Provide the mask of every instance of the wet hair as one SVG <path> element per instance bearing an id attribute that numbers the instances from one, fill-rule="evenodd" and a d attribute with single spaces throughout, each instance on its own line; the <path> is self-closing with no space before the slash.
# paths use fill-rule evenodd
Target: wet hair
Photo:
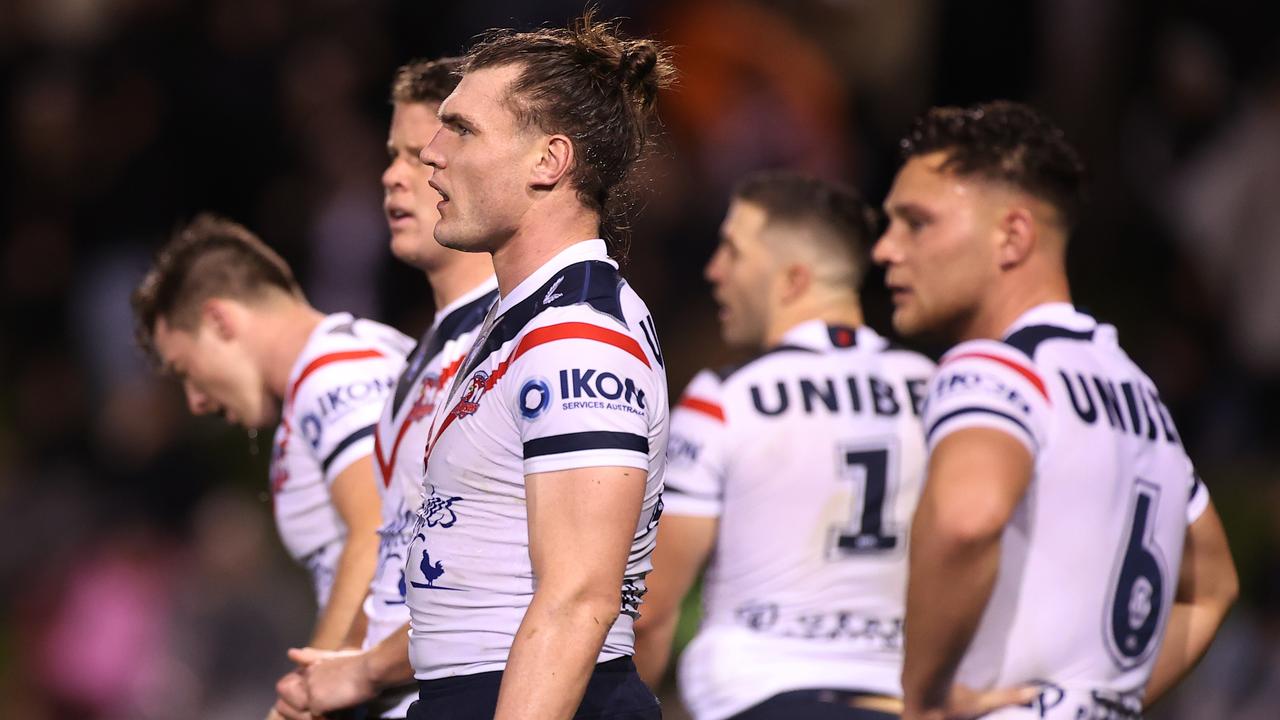
<path id="1" fill-rule="evenodd" d="M 392 103 L 409 103 L 440 104 L 457 86 L 459 79 L 459 70 L 462 64 L 462 58 L 446 57 L 434 60 L 417 59 L 409 62 L 397 69 L 391 85 L 390 99 Z"/>
<path id="2" fill-rule="evenodd" d="M 493 30 L 481 36 L 465 58 L 463 74 L 480 69 L 516 65 L 521 72 L 511 85 L 507 103 L 521 125 L 570 137 L 576 157 L 568 176 L 583 204 L 601 215 L 602 225 L 616 236 L 623 233 L 629 200 L 624 185 L 630 171 L 647 149 L 658 92 L 672 83 L 676 74 L 667 49 L 653 40 L 621 38 L 614 22 L 597 21 L 591 9 L 568 28 L 518 32 L 507 29 Z"/>
<path id="3" fill-rule="evenodd" d="M 272 293 L 282 293 L 299 298 L 303 296 L 301 288 L 286 262 L 251 231 L 241 225 L 223 217 L 208 213 L 200 215 L 174 233 L 169 242 L 157 252 L 152 266 L 131 297 L 137 343 L 155 359 L 154 334 L 157 321 L 163 317 L 170 326 L 191 331 L 198 326 L 201 306 L 205 300 L 215 297 L 230 298 L 248 302 L 260 300 Z"/>
<path id="4" fill-rule="evenodd" d="M 910 131 L 900 144 L 904 159 L 936 152 L 947 154 L 941 170 L 959 175 L 976 177 L 1009 184 L 1050 204 L 1057 210 L 1064 226 L 1068 231 L 1077 224 L 1084 201 L 1085 169 L 1078 152 L 1065 138 L 1063 131 L 1031 107 L 1010 101 L 996 101 L 965 107 L 935 107 L 916 120 Z"/>
<path id="5" fill-rule="evenodd" d="M 848 186 L 786 171 L 764 171 L 748 175 L 737 184 L 732 195 L 735 199 L 758 206 L 766 212 L 766 226 L 780 225 L 800 228 L 807 231 L 808 240 L 815 243 L 832 262 L 847 265 L 853 277 L 841 277 L 855 288 L 860 284 L 867 267 L 868 251 L 876 236 L 877 215 L 857 191 Z"/>

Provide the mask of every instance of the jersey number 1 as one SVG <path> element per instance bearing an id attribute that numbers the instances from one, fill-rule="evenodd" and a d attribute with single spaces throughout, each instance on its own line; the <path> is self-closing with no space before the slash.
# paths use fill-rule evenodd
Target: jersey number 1
<path id="1" fill-rule="evenodd" d="M 834 541 L 828 555 L 833 559 L 887 552 L 897 548 L 898 537 L 886 528 L 885 515 L 890 505 L 891 491 L 889 484 L 890 454 L 888 448 L 866 449 L 845 448 L 841 450 L 841 460 L 840 475 L 854 480 L 855 486 L 861 486 L 861 502 L 854 502 L 852 515 L 847 525 L 835 529 Z"/>

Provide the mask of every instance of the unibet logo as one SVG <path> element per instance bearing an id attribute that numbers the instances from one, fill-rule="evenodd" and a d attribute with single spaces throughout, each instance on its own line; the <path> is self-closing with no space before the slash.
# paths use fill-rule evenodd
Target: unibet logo
<path id="1" fill-rule="evenodd" d="M 635 382 L 630 378 L 621 378 L 616 374 L 605 371 L 573 369 L 560 371 L 559 375 L 560 393 L 562 398 L 586 399 L 622 400 L 642 410 L 646 408 L 644 391 L 636 386 Z"/>

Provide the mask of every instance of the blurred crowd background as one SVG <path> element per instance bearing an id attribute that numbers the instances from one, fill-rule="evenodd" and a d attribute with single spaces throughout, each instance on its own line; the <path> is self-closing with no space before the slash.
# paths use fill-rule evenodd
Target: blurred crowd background
<path id="1" fill-rule="evenodd" d="M 176 387 L 154 378 L 132 343 L 128 296 L 156 248 L 177 223 L 204 209 L 225 213 L 256 230 L 295 266 L 316 306 L 382 318 L 416 337 L 432 314 L 423 278 L 391 260 L 380 202 L 390 74 L 407 59 L 460 53 L 486 27 L 561 24 L 582 11 L 582 0 L 510 0 L 449 3 L 353 0 L 0 0 L 0 295 L 0 664 L 0 718 L 256 718 L 266 714 L 287 646 L 305 641 L 313 613 L 303 572 L 285 559 L 271 525 L 264 451 L 242 431 L 187 415 Z M 1230 0 L 1035 0 L 637 0 L 599 3 L 604 16 L 626 16 L 625 29 L 673 43 L 683 81 L 659 102 L 664 127 L 640 188 L 627 273 L 658 319 L 674 394 L 699 367 L 726 362 L 702 274 L 733 181 L 752 169 L 784 166 L 854 183 L 878 206 L 897 166 L 896 139 L 925 107 L 1006 97 L 1031 102 L 1055 117 L 1088 158 L 1093 174 L 1092 206 L 1070 250 L 1075 302 L 1118 326 L 1125 346 L 1156 380 L 1221 510 L 1242 573 L 1243 597 L 1205 663 L 1152 718 L 1274 718 L 1280 698 L 1280 277 L 1280 37 L 1271 3 Z M 875 273 L 864 292 L 872 325 L 887 332 L 887 300 Z M 667 692 L 669 715 L 680 718 L 675 695 Z"/>

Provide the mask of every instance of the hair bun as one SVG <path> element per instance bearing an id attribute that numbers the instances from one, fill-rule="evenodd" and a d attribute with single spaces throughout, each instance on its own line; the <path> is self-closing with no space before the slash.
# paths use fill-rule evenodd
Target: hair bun
<path id="1" fill-rule="evenodd" d="M 624 85 L 628 90 L 634 92 L 644 89 L 646 85 L 655 85 L 654 71 L 657 66 L 659 58 L 658 49 L 649 41 L 630 41 L 625 43 L 620 55 L 618 71 Z"/>

